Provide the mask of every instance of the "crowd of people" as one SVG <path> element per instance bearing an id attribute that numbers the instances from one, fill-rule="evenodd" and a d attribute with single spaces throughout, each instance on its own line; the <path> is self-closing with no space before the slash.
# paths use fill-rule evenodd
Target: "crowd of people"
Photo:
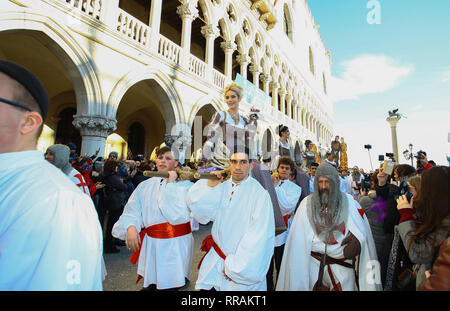
<path id="1" fill-rule="evenodd" d="M 100 149 L 94 154 L 78 156 L 74 143 L 51 145 L 44 155 L 35 149 L 48 109 L 48 97 L 38 79 L 25 68 L 8 61 L 0 61 L 0 225 L 0 290 L 101 290 L 106 274 L 102 253 L 118 253 L 117 244 L 133 251 L 130 261 L 137 264 L 138 281 L 143 278 L 143 290 L 177 290 L 190 282 L 193 256 L 193 233 L 198 225 L 212 223 L 211 234 L 203 241 L 201 249 L 205 254 L 198 266 L 199 272 L 194 288 L 207 291 L 252 290 L 356 291 L 449 290 L 450 168 L 436 165 L 421 151 L 417 156 L 417 167 L 397 163 L 391 172 L 385 165 L 367 175 L 355 166 L 350 172 L 346 166 L 347 158 L 337 156 L 346 146 L 337 135 L 331 152 L 321 159 L 311 141 L 306 141 L 302 164 L 294 161 L 288 126 L 279 125 L 279 148 L 269 163 L 260 160 L 244 142 L 251 141 L 258 120 L 257 113 L 248 118 L 238 112 L 244 89 L 236 84 L 228 85 L 224 92 L 228 110 L 218 112 L 212 117 L 201 161 L 180 164 L 177 159 L 177 152 L 168 146 L 159 148 L 152 162 L 139 155 L 132 159 L 118 159 L 118 152 L 111 152 L 106 160 L 98 156 Z M 218 140 L 217 135 L 226 129 L 224 137 Z M 153 171 L 153 177 L 143 175 L 147 171 Z M 199 174 L 187 173 L 192 168 Z"/>

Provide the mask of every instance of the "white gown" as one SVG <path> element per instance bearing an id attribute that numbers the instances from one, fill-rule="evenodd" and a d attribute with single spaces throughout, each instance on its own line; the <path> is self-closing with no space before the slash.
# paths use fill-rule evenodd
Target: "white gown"
<path id="1" fill-rule="evenodd" d="M 315 251 L 324 254 L 325 244 L 317 238 L 314 232 L 307 216 L 307 205 L 312 196 L 308 196 L 300 205 L 295 215 L 285 247 L 283 258 L 276 288 L 277 291 L 311 291 L 318 278 L 319 262 L 310 255 L 311 251 Z M 348 218 L 346 222 L 346 228 L 345 237 L 341 234 L 337 239 L 338 244 L 334 245 L 328 245 L 327 249 L 327 253 L 330 257 L 337 258 L 343 258 L 343 246 L 340 244 L 350 231 L 359 241 L 361 245 L 361 252 L 359 260 L 359 285 L 361 291 L 370 291 L 381 290 L 380 272 L 374 243 L 371 231 L 366 215 L 361 216 L 360 210 L 362 210 L 358 203 L 349 195 L 346 194 L 349 202 L 349 209 Z M 353 270 L 336 264 L 331 265 L 336 282 L 340 282 L 343 290 L 357 290 Z M 330 287 L 331 283 L 326 267 L 324 273 L 324 284 Z M 348 259 L 347 262 L 352 263 Z"/>
<path id="2" fill-rule="evenodd" d="M 280 180 L 275 188 L 282 216 L 288 215 L 292 215 L 294 212 L 302 191 L 301 187 L 294 183 L 289 180 Z M 285 244 L 288 235 L 289 229 L 289 225 L 288 229 L 279 235 L 275 236 L 275 246 L 277 247 Z"/>
<path id="3" fill-rule="evenodd" d="M 248 177 L 239 185 L 233 187 L 231 179 L 215 187 L 209 187 L 206 180 L 200 180 L 189 190 L 188 199 L 189 206 L 196 220 L 203 224 L 213 221 L 212 234 L 214 240 L 226 256 L 225 261 L 211 248 L 204 258 L 199 273 L 195 289 L 209 289 L 213 287 L 217 290 L 224 291 L 235 290 L 239 291 L 266 290 L 266 275 L 274 249 L 274 236 L 275 230 L 273 208 L 269 194 L 253 177 Z M 224 268 L 226 274 L 232 281 L 227 280 L 224 275 Z M 232 196 L 232 188 L 235 188 Z"/>
<path id="4" fill-rule="evenodd" d="M 63 172 L 45 160 L 41 152 L 35 150 L 0 154 L 0 291 L 47 290 L 58 291 L 71 290 L 102 290 L 101 262 L 102 258 L 102 232 L 94 205 L 90 197 L 82 193 Z"/>
<path id="5" fill-rule="evenodd" d="M 126 241 L 127 228 L 134 225 L 138 231 L 153 225 L 168 222 L 172 225 L 184 224 L 191 221 L 190 212 L 186 205 L 186 195 L 193 182 L 186 181 L 166 183 L 167 179 L 163 178 L 153 177 L 139 184 L 130 197 L 119 220 L 113 225 L 112 236 Z M 152 284 L 156 284 L 158 289 L 164 289 L 185 286 L 185 278 L 190 279 L 194 240 L 191 232 L 189 234 L 173 238 L 164 239 L 152 238 L 146 234 L 142 242 L 142 246 L 139 258 L 137 271 L 144 279 L 144 288 Z"/>

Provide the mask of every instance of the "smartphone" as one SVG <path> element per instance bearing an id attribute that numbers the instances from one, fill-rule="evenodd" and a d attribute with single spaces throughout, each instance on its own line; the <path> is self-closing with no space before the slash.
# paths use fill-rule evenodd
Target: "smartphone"
<path id="1" fill-rule="evenodd" d="M 383 164 L 383 173 L 387 174 L 388 175 L 392 175 L 394 166 L 394 163 L 390 160 L 385 160 Z"/>

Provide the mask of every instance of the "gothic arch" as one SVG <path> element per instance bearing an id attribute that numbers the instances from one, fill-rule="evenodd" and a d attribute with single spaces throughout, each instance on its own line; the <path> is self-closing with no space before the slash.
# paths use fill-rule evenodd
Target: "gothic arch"
<path id="1" fill-rule="evenodd" d="M 67 72 L 74 87 L 77 104 L 77 114 L 102 114 L 105 109 L 101 87 L 95 72 L 95 67 L 92 63 L 90 58 L 87 54 L 70 35 L 63 28 L 60 24 L 53 20 L 32 9 L 22 8 L 20 12 L 4 12 L 0 13 L 0 32 L 14 32 L 32 35 L 50 50 L 61 63 Z"/>

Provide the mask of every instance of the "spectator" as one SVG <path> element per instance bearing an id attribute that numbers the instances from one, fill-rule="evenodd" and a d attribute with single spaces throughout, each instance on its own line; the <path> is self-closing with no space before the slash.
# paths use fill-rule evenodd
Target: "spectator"
<path id="1" fill-rule="evenodd" d="M 129 201 L 128 200 L 132 193 L 135 189 L 134 185 L 132 182 L 133 177 L 130 171 L 130 166 L 126 163 L 121 165 L 118 168 L 118 174 L 122 181 L 127 187 L 126 193 L 125 196 L 125 201 Z"/>
<path id="2" fill-rule="evenodd" d="M 377 187 L 376 185 L 377 199 L 380 198 L 386 202 L 385 217 L 383 221 L 383 226 L 385 238 L 380 260 L 381 268 L 381 273 L 382 283 L 385 284 L 389 255 L 391 251 L 394 234 L 394 227 L 399 224 L 400 216 L 397 207 L 396 196 L 400 195 L 401 188 L 398 185 L 405 181 L 416 174 L 414 167 L 406 164 L 402 164 L 395 167 L 393 173 L 393 180 L 391 183 L 387 183 L 389 175 L 384 173 L 381 167 L 378 174 L 377 173 L 378 185 Z"/>
<path id="3" fill-rule="evenodd" d="M 84 177 L 77 170 L 73 168 L 69 161 L 70 153 L 69 147 L 65 145 L 60 144 L 56 144 L 51 146 L 46 150 L 45 157 L 46 160 L 54 165 L 58 168 L 72 180 L 82 192 L 90 196 L 89 189 Z"/>
<path id="4" fill-rule="evenodd" d="M 115 247 L 112 235 L 112 230 L 113 226 L 123 212 L 123 208 L 126 203 L 125 197 L 126 197 L 127 186 L 122 181 L 117 174 L 119 163 L 114 160 L 107 160 L 104 165 L 103 174 L 103 183 L 106 185 L 105 190 L 104 207 L 108 213 L 108 217 L 105 225 L 106 229 L 104 244 L 104 253 L 117 253 L 121 251 Z"/>
<path id="5" fill-rule="evenodd" d="M 371 176 L 369 191 L 360 197 L 359 203 L 363 209 L 368 219 L 372 233 L 375 244 L 378 259 L 381 255 L 384 238 L 383 223 L 377 220 L 378 214 L 371 209 L 372 206 L 377 203 L 377 197 L 375 189 L 378 183 L 377 175 L 378 171 Z"/>
<path id="6" fill-rule="evenodd" d="M 92 198 L 93 201 L 96 208 L 101 226 L 104 228 L 104 222 L 106 211 L 104 204 L 104 190 L 105 184 L 102 182 L 103 178 L 103 171 L 104 161 L 102 157 L 100 157 L 93 163 L 92 180 L 95 184 L 97 190 Z"/>
<path id="7" fill-rule="evenodd" d="M 356 165 L 353 169 L 353 171 L 348 180 L 349 183 L 351 187 L 351 194 L 355 200 L 358 200 L 360 194 L 361 182 L 363 181 L 364 177 L 358 169 L 358 168 Z"/>
<path id="8" fill-rule="evenodd" d="M 450 291 L 450 238 L 448 238 L 443 242 L 441 243 L 438 256 L 434 263 L 432 268 L 432 272 L 428 271 L 425 272 L 426 278 L 420 285 L 418 289 L 420 291 Z"/>
<path id="9" fill-rule="evenodd" d="M 66 145 L 69 147 L 70 151 L 69 162 L 73 165 L 78 160 L 77 147 L 74 143 L 70 142 Z"/>
<path id="10" fill-rule="evenodd" d="M 435 164 L 434 161 L 428 161 L 427 159 L 427 155 L 425 151 L 420 150 L 415 157 L 417 160 L 416 164 L 417 168 L 417 172 L 420 174 L 425 170 L 432 168 Z"/>
<path id="11" fill-rule="evenodd" d="M 400 213 L 401 217 L 398 227 L 400 236 L 408 252 L 410 260 L 415 264 L 419 264 L 416 280 L 416 288 L 425 280 L 425 271 L 431 270 L 433 256 L 441 242 L 442 242 L 448 237 L 450 230 L 450 168 L 442 166 L 437 166 L 423 172 L 421 178 L 420 191 L 417 197 L 413 197 L 409 203 L 404 194 L 397 199 L 397 207 Z"/>
<path id="12" fill-rule="evenodd" d="M 309 192 L 312 193 L 314 192 L 314 182 L 315 172 L 319 164 L 315 162 L 314 162 L 310 164 L 308 175 L 310 177 L 309 184 Z"/>
<path id="13" fill-rule="evenodd" d="M 110 152 L 108 156 L 108 160 L 118 160 L 118 153 L 114 151 L 113 151 L 111 152 Z"/>

